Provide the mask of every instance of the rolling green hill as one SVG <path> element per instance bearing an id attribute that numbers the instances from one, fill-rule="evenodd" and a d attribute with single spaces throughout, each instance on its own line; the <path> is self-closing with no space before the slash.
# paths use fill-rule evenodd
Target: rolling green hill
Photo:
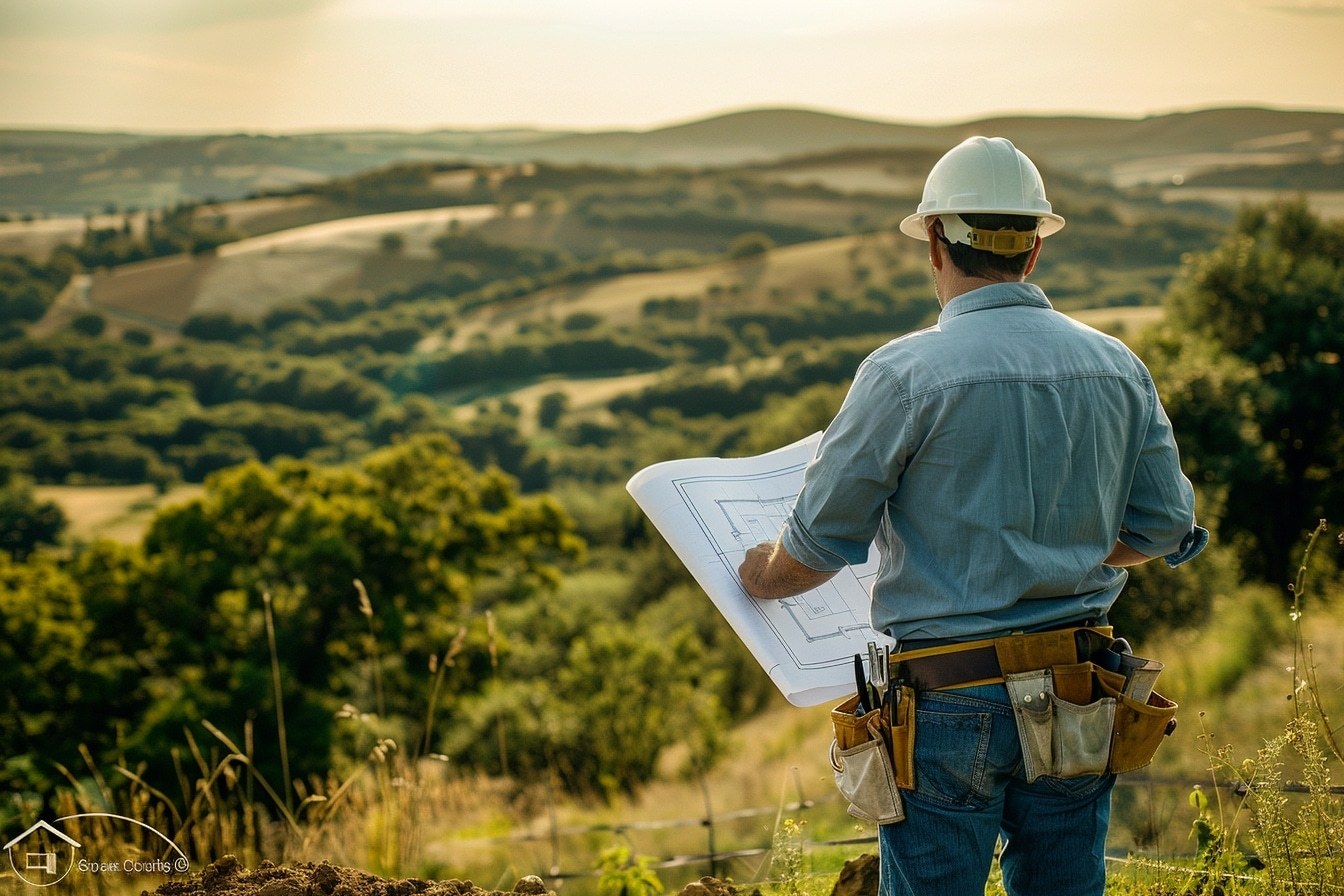
<path id="1" fill-rule="evenodd" d="M 887 124 L 799 110 L 756 110 L 639 133 L 567 135 L 514 132 L 477 135 L 472 152 L 583 152 L 593 156 L 648 153 L 728 159 L 770 149 L 751 163 L 706 167 L 547 162 L 476 164 L 440 159 L 385 165 L 316 182 L 299 191 L 94 221 L 74 260 L 85 268 L 56 295 L 63 269 L 53 269 L 22 306 L 46 302 L 47 314 L 7 348 L 13 369 L 0 439 L 17 450 L 0 458 L 42 481 L 136 482 L 159 477 L 193 480 L 241 459 L 285 454 L 356 455 L 394 436 L 405 401 L 422 395 L 434 403 L 427 427 L 452 420 L 478 460 L 494 460 L 535 488 L 546 486 L 551 470 L 573 466 L 624 414 L 654 420 L 662 409 L 689 417 L 744 415 L 813 385 L 839 385 L 867 347 L 924 323 L 931 313 L 923 247 L 890 234 L 918 197 L 924 173 L 946 144 L 966 129 L 1013 131 L 1075 161 L 1049 173 L 1051 198 L 1071 224 L 1049 242 L 1036 276 L 1059 307 L 1126 334 L 1146 323 L 1187 253 L 1212 247 L 1231 215 L 1212 202 L 1178 203 L 1178 187 L 1121 186 L 1075 172 L 1141 151 L 1168 153 L 1139 160 L 1153 169 L 1216 152 L 1253 158 L 1329 154 L 1336 115 L 1225 109 L 1139 121 L 1079 118 L 1017 119 L 938 127 Z M 340 161 L 466 145 L 463 133 L 153 139 L 116 135 L 99 171 L 112 181 L 130 158 L 182 167 L 207 150 L 216 163 L 336 167 Z M 33 133 L 16 142 L 34 165 L 57 164 L 71 177 L 96 138 Z M 603 480 L 619 478 L 632 457 L 615 451 L 601 462 Z M 1305 184 L 1329 162 L 1280 164 Z M 542 432 L 559 414 L 575 426 L 562 436 Z M 165 251 L 149 243 L 167 229 L 175 238 Z M 1207 197 L 1212 173 L 1190 179 Z"/>
<path id="2" fill-rule="evenodd" d="M 1302 163 L 1331 158 L 1339 153 L 1344 114 L 1246 108 L 1206 110 L 1133 119 L 1074 117 L 1007 117 L 938 125 L 881 122 L 803 109 L 752 109 L 641 131 L 579 133 L 512 130 L 181 136 L 0 131 L 0 211 L 9 215 L 85 214 L 109 208 L 152 208 L 183 202 L 234 199 L 264 191 L 286 190 L 396 162 L 449 159 L 478 165 L 533 161 L 648 167 L 675 165 L 697 167 L 736 165 L 863 146 L 933 152 L 978 132 L 1009 136 L 1045 166 L 1109 181 L 1144 160 L 1165 159 L 1166 165 L 1150 172 L 1155 180 L 1169 179 L 1172 172 L 1189 174 L 1192 164 L 1217 158 L 1216 167 Z"/>

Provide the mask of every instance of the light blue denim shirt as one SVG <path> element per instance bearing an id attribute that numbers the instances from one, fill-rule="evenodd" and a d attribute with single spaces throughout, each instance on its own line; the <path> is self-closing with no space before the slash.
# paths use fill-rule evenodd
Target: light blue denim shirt
<path id="1" fill-rule="evenodd" d="M 977 289 L 948 302 L 936 325 L 883 345 L 862 363 L 840 411 L 824 434 L 782 538 L 787 553 L 812 569 L 833 570 L 864 561 L 875 538 L 882 557 L 873 587 L 872 625 L 899 640 L 936 638 L 962 640 L 1104 615 L 1117 598 L 1128 573 L 1102 563 L 1118 540 L 1149 557 L 1165 556 L 1172 566 L 1194 557 L 1207 541 L 1207 532 L 1195 525 L 1193 488 L 1181 471 L 1172 429 L 1144 364 L 1121 342 L 1054 311 L 1041 289 L 1027 283 L 1001 283 Z"/>

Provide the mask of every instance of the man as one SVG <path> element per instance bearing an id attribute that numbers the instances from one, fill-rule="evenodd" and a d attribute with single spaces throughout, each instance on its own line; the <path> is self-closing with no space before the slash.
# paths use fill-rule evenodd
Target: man
<path id="1" fill-rule="evenodd" d="M 1054 311 L 1042 290 L 1026 282 L 1042 250 L 1042 240 L 1065 224 L 1052 210 L 1036 167 L 1005 138 L 972 137 L 951 150 L 931 169 L 918 210 L 900 224 L 903 233 L 928 242 L 935 292 L 942 308 L 937 325 L 890 342 L 867 357 L 807 472 L 797 503 L 778 541 L 750 549 L 739 570 L 744 587 L 754 598 L 784 598 L 817 586 L 848 564 L 862 564 L 875 538 L 882 558 L 872 591 L 872 623 L 909 651 L 1074 627 L 1102 625 L 1128 575 L 1123 568 L 1162 556 L 1173 566 L 1194 557 L 1208 537 L 1195 523 L 1192 487 L 1181 471 L 1171 428 L 1145 367 L 1122 343 Z M 1010 894 L 1102 894 L 1112 774 L 1028 778 L 1006 685 L 954 682 L 916 690 L 913 789 L 904 792 L 905 821 L 880 827 L 882 894 L 982 894 L 999 837 L 1004 884 Z"/>

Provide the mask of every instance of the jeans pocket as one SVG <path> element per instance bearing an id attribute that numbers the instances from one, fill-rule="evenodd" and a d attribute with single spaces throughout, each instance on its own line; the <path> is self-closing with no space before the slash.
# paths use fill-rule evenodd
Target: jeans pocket
<path id="1" fill-rule="evenodd" d="M 917 734 L 914 744 L 915 787 L 912 792 L 920 798 L 943 807 L 962 809 L 982 809 L 992 799 L 994 764 L 1000 758 L 995 750 L 995 714 L 990 707 L 983 711 L 949 702 L 934 691 L 918 694 L 915 712 Z M 1007 735 L 1015 741 L 1015 733 L 1009 730 Z M 1009 722 L 1004 712 L 1003 723 Z"/>
<path id="2" fill-rule="evenodd" d="M 891 824 L 905 819 L 904 806 L 894 778 L 886 743 L 880 738 L 875 738 L 848 749 L 839 749 L 835 743 L 832 747 L 832 763 L 837 787 L 849 803 L 848 811 L 851 816 L 877 824 Z"/>

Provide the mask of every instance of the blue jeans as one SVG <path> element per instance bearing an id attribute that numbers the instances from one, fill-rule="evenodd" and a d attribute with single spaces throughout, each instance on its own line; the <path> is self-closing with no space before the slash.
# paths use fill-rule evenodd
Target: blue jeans
<path id="1" fill-rule="evenodd" d="M 1005 839 L 1000 861 L 1008 896 L 1102 896 L 1105 882 L 1104 853 L 1114 775 L 1065 779 L 1042 777 L 1029 785 L 1023 776 L 1021 749 L 1006 689 L 1001 684 L 917 694 L 915 733 L 915 790 L 903 792 L 906 820 L 879 828 L 881 896 L 982 896 L 998 837 Z"/>

